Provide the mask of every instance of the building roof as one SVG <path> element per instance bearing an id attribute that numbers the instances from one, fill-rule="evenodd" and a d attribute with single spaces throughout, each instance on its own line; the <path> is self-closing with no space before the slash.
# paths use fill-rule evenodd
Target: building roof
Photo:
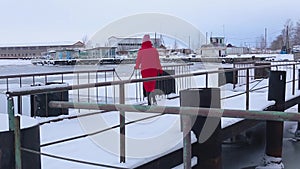
<path id="1" fill-rule="evenodd" d="M 27 47 L 44 46 L 64 46 L 81 45 L 85 45 L 80 41 L 63 41 L 59 42 L 49 42 L 33 43 L 20 43 L 4 44 L 0 44 L 0 48 L 3 47 Z"/>
<path id="2" fill-rule="evenodd" d="M 86 51 L 94 50 L 107 49 L 115 49 L 118 47 L 93 47 L 95 48 L 90 48 L 84 50 Z"/>

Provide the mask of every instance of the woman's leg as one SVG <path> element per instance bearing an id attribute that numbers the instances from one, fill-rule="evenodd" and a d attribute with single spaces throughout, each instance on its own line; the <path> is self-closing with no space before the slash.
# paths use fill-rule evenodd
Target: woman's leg
<path id="1" fill-rule="evenodd" d="M 148 105 L 151 105 L 151 99 L 150 92 L 147 92 L 147 97 Z"/>
<path id="2" fill-rule="evenodd" d="M 156 96 L 155 91 L 153 91 L 149 93 L 148 100 L 148 104 L 151 105 L 157 105 L 157 102 L 155 96 L 155 94 Z"/>

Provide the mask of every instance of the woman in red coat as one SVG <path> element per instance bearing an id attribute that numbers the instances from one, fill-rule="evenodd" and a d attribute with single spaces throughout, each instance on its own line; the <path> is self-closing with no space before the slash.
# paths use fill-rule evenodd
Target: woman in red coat
<path id="1" fill-rule="evenodd" d="M 145 34 L 143 38 L 141 47 L 138 52 L 136 62 L 135 69 L 141 69 L 141 73 L 143 78 L 152 77 L 156 77 L 160 73 L 162 73 L 162 69 L 159 57 L 158 51 L 152 45 L 149 34 Z M 156 104 L 155 96 L 154 92 L 156 84 L 155 80 L 151 81 L 143 82 L 143 84 L 144 88 L 147 93 L 148 103 L 148 105 L 151 105 L 151 103 Z"/>

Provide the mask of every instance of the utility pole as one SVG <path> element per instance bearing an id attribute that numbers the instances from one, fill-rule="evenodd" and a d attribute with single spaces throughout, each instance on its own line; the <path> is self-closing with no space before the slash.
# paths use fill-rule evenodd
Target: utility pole
<path id="1" fill-rule="evenodd" d="M 289 47 L 290 49 L 289 44 L 290 46 L 289 41 L 289 27 L 287 24 L 286 33 L 286 52 L 289 53 L 290 53 Z"/>
<path id="2" fill-rule="evenodd" d="M 155 32 L 154 45 L 155 48 L 157 48 L 157 41 L 156 36 L 156 32 Z"/>
<path id="3" fill-rule="evenodd" d="M 265 28 L 265 54 L 267 50 L 267 28 Z"/>
<path id="4" fill-rule="evenodd" d="M 190 44 L 190 35 L 189 37 L 189 47 L 187 48 L 191 49 Z"/>
<path id="5" fill-rule="evenodd" d="M 225 25 L 223 23 L 223 32 L 224 40 L 224 44 L 226 44 L 225 41 Z"/>

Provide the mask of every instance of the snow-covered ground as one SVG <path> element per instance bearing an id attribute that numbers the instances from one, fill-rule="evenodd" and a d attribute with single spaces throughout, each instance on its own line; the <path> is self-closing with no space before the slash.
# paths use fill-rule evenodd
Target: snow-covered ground
<path id="1" fill-rule="evenodd" d="M 9 65 L 26 65 L 31 64 L 31 61 L 30 60 L 26 60 L 18 59 L 19 60 L 11 59 L 2 59 L 1 61 L 0 59 L 0 64 L 1 66 L 6 65 L 6 66 Z"/>
<path id="2" fill-rule="evenodd" d="M 119 147 L 118 128 L 99 134 L 45 147 L 40 150 L 45 153 L 97 163 L 115 166 L 132 168 L 148 162 L 169 152 L 173 151 L 182 147 L 182 134 L 180 131 L 180 120 L 179 116 L 173 115 L 163 115 L 157 117 L 131 124 L 126 126 L 126 151 L 128 156 L 125 163 L 120 164 L 118 152 Z M 54 123 L 47 123 L 41 126 L 41 144 L 44 144 L 63 139 L 93 132 L 119 124 L 119 112 L 110 112 L 107 113 L 56 122 Z M 69 169 L 86 169 L 101 168 L 101 167 L 65 161 L 42 156 L 42 169 L 49 169 L 58 168 Z M 250 94 L 250 110 L 260 110 L 275 103 L 267 100 L 267 89 L 263 89 Z M 224 100 L 222 102 L 221 108 L 226 109 L 245 109 L 245 94 L 240 96 Z M 221 88 L 221 97 L 230 96 L 245 91 L 245 86 L 241 86 L 233 89 L 232 85 L 227 84 Z M 170 100 L 161 97 L 158 101 L 158 105 L 173 106 L 180 106 L 179 98 Z M 156 114 L 141 114 L 126 112 L 126 122 L 143 118 Z M 0 59 L 0 65 L 23 65 L 30 64 L 30 61 L 16 61 L 8 60 L 3 63 Z M 243 119 L 227 118 L 222 118 L 222 126 L 223 128 Z M 251 83 L 250 88 L 257 88 L 268 85 L 268 79 Z M 204 77 L 197 77 L 192 80 L 193 85 L 203 87 L 205 82 Z M 291 94 L 291 84 L 287 84 L 286 100 L 299 95 L 300 93 L 297 89 L 295 95 Z M 88 113 L 93 111 L 83 110 L 79 111 L 71 109 L 69 115 Z M 23 103 L 23 113 L 29 115 L 29 105 L 29 101 Z M 33 123 L 46 121 L 50 118 L 35 118 Z M 0 131 L 7 130 L 7 123 L 0 123 Z M 128 86 L 126 90 L 129 90 L 128 94 L 134 94 L 133 86 Z M 211 76 L 209 85 L 215 85 L 214 78 L 217 76 Z M 5 96 L 1 94 L 0 101 L 5 102 Z M 5 121 L 6 116 L 1 115 L 1 121 Z M 196 137 L 192 134 L 192 142 L 196 141 Z M 29 123 L 32 119 L 28 117 L 24 117 Z M 1 110 L 0 113 L 5 113 L 6 111 Z M 129 104 L 136 104 L 133 101 Z M 71 79 L 68 83 L 72 83 Z"/>

